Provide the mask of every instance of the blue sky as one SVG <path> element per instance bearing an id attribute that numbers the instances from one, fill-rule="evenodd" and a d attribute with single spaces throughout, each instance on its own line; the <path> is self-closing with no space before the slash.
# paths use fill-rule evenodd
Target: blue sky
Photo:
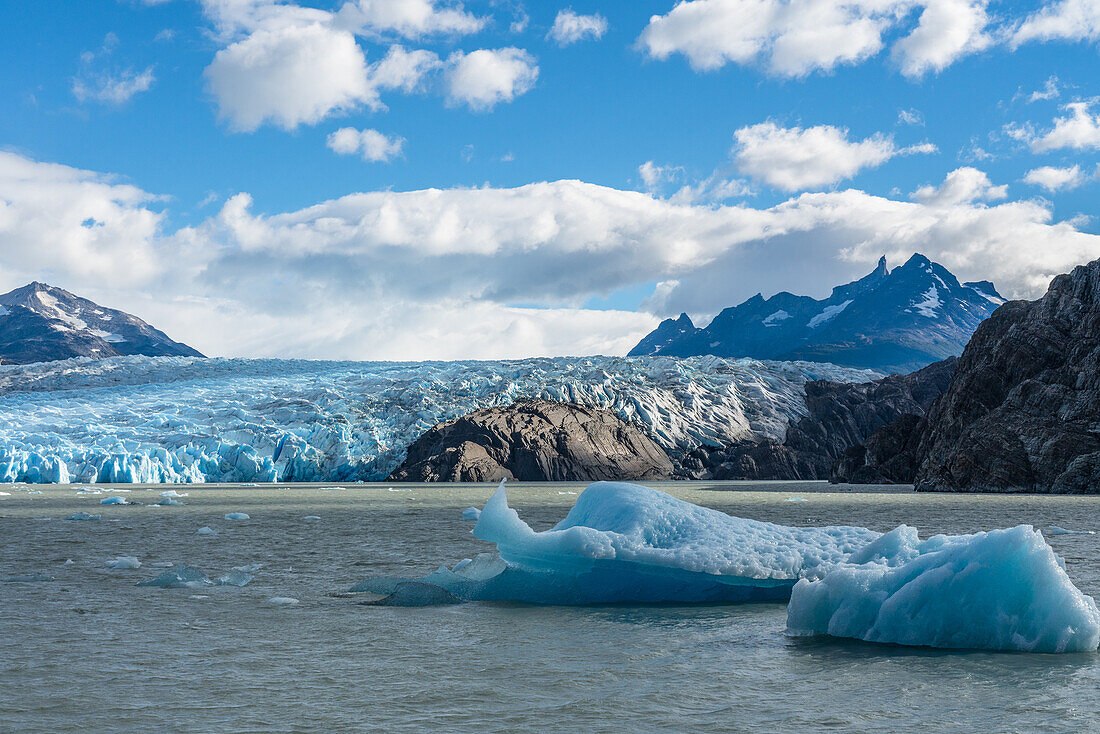
<path id="1" fill-rule="evenodd" d="M 882 252 L 896 260 L 919 248 L 968 279 L 991 278 L 1009 295 L 1036 296 L 1051 275 L 1100 255 L 1094 206 L 1100 157 L 1099 1 L 1019 2 L 862 0 L 844 5 L 816 0 L 723 0 L 553 3 L 374 0 L 284 3 L 267 0 L 85 0 L 79 3 L 5 2 L 0 38 L 0 145 L 8 157 L 0 172 L 0 198 L 20 224 L 0 224 L 0 287 L 38 278 L 137 312 L 212 354 L 371 358 L 468 357 L 623 351 L 659 318 L 684 309 L 701 318 L 758 291 L 786 289 L 816 295 L 871 268 Z M 428 60 L 387 87 L 376 67 L 395 48 Z"/>

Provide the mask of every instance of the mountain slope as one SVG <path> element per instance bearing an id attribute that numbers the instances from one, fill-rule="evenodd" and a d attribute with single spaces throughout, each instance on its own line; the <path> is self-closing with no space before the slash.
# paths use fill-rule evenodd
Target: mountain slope
<path id="1" fill-rule="evenodd" d="M 93 302 L 47 284 L 33 282 L 0 296 L 0 363 L 22 364 L 71 358 L 81 356 L 96 358 L 126 355 L 165 356 L 204 356 L 192 347 L 174 341 L 166 335 L 135 316 L 120 311 L 99 306 Z"/>
<path id="2" fill-rule="evenodd" d="M 653 354 L 682 357 L 709 354 L 726 357 L 749 357 L 780 360 L 804 360 L 906 373 L 962 352 L 974 329 L 1004 301 L 990 282 L 961 283 L 948 270 L 916 253 L 902 266 L 889 270 L 883 257 L 874 271 L 858 281 L 834 288 L 831 296 L 822 300 L 781 292 L 767 299 L 759 294 L 735 307 L 725 309 L 705 328 L 696 328 L 686 315 L 666 320 L 632 350 L 630 356 Z"/>

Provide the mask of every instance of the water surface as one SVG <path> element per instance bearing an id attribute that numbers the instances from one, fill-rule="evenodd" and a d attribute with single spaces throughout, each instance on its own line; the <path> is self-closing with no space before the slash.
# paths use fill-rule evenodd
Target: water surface
<path id="1" fill-rule="evenodd" d="M 1100 655 L 1044 655 L 953 652 L 785 636 L 785 605 L 546 607 L 480 603 L 415 609 L 360 606 L 340 593 L 365 576 L 420 575 L 492 548 L 471 536 L 461 508 L 482 505 L 495 487 L 487 485 L 366 485 L 334 489 L 311 486 L 177 486 L 184 506 L 152 507 L 166 487 L 122 486 L 122 496 L 147 505 L 99 505 L 109 494 L 79 494 L 75 486 L 9 487 L 0 498 L 0 579 L 39 572 L 56 580 L 38 583 L 0 583 L 0 730 L 24 732 L 114 731 L 249 732 L 416 731 L 767 731 L 786 730 L 1081 731 L 1100 718 Z M 916 494 L 902 487 L 847 488 L 818 483 L 652 483 L 681 498 L 744 517 L 795 525 L 854 524 L 884 531 L 904 522 L 927 534 L 968 532 L 1023 523 L 1100 531 L 1100 497 Z M 158 573 L 154 563 L 182 562 L 218 576 L 236 565 L 264 564 L 249 586 L 167 590 L 134 586 Z M 538 530 L 562 519 L 584 485 L 516 483 L 509 488 L 510 503 Z M 1100 594 L 1100 535 L 1063 535 L 1049 538 L 1076 584 L 1088 595 Z M 104 562 L 120 555 L 137 555 L 145 565 L 137 570 L 109 570 Z M 103 516 L 99 522 L 63 520 L 78 510 Z M 295 606 L 268 603 L 273 596 L 299 599 Z M 225 521 L 228 512 L 246 512 L 250 520 Z M 219 531 L 211 537 L 193 534 L 204 525 Z"/>

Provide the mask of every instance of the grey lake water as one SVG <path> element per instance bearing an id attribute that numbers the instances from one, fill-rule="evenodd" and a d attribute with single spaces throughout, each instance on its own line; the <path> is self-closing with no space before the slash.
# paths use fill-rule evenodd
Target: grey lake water
<path id="1" fill-rule="evenodd" d="M 493 548 L 473 538 L 460 510 L 482 505 L 495 488 L 488 485 L 366 485 L 327 490 L 318 486 L 176 486 L 185 505 L 150 507 L 168 487 L 123 486 L 122 496 L 146 505 L 100 505 L 109 494 L 78 494 L 78 486 L 0 487 L 0 579 L 39 574 L 53 581 L 0 583 L 0 732 L 267 732 L 435 731 L 518 732 L 921 730 L 940 732 L 1095 731 L 1100 722 L 1100 654 L 1049 655 L 948 651 L 785 636 L 785 604 L 558 607 L 479 603 L 423 608 L 371 607 L 341 593 L 365 576 L 412 576 Z M 793 525 L 851 524 L 886 531 L 904 522 L 927 534 L 968 532 L 1020 524 L 1100 530 L 1100 497 L 916 494 L 905 488 L 847 488 L 818 483 L 652 483 L 678 497 L 739 516 Z M 509 503 L 538 530 L 563 518 L 583 484 L 510 484 Z M 184 589 L 137 587 L 168 562 L 187 563 L 215 577 L 241 565 L 263 564 L 250 585 Z M 1059 535 L 1048 538 L 1080 589 L 1100 595 L 1100 535 Z M 138 556 L 142 568 L 117 571 L 104 564 L 117 556 Z M 75 512 L 100 514 L 100 521 L 65 521 Z M 226 521 L 229 512 L 245 512 L 249 520 Z M 202 525 L 216 529 L 216 535 L 195 535 Z M 297 604 L 271 603 L 277 597 L 296 598 Z"/>

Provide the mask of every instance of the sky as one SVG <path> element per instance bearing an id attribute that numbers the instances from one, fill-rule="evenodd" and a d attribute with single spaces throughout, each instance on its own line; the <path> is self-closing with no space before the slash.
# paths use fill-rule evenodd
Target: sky
<path id="1" fill-rule="evenodd" d="M 209 355 L 330 359 L 478 359 L 624 353 L 663 318 L 687 311 L 698 323 L 760 291 L 826 296 L 833 286 L 868 273 L 882 254 L 895 266 L 920 251 L 967 280 L 992 280 L 1005 297 L 1037 298 L 1053 276 L 1100 256 L 1096 202 L 1100 176 L 1100 0 L 1001 2 L 974 0 L 630 0 L 573 2 L 506 0 L 81 0 L 0 1 L 0 225 L 0 292 L 37 279 L 137 315 Z"/>

